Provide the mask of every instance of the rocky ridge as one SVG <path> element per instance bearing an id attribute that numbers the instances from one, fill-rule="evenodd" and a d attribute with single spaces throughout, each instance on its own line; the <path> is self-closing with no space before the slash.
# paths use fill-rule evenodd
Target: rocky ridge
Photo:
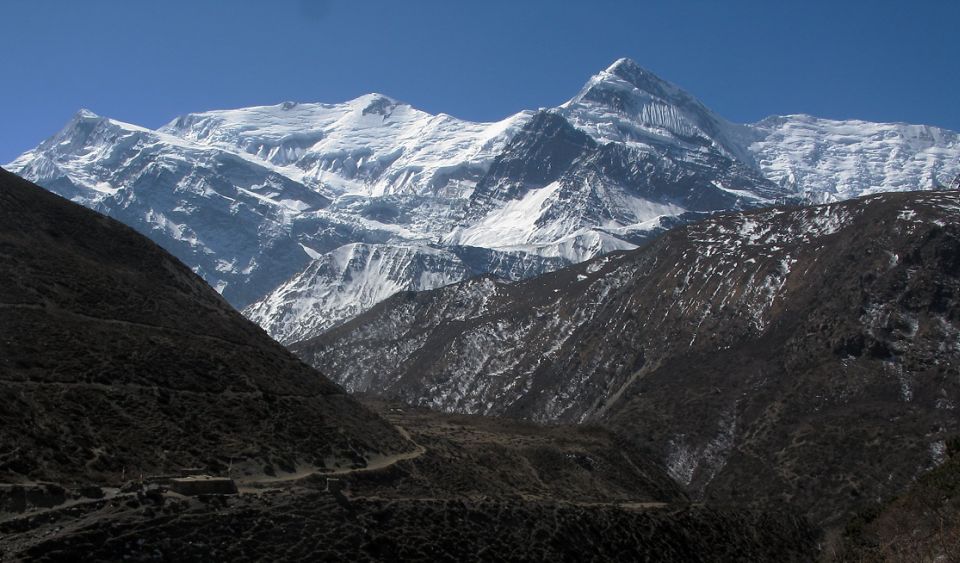
<path id="1" fill-rule="evenodd" d="M 511 416 L 541 421 L 602 422 L 651 447 L 676 479 L 701 498 L 798 503 L 819 522 L 835 522 L 861 503 L 897 492 L 920 472 L 937 464 L 943 440 L 959 430 L 954 412 L 958 400 L 960 272 L 960 197 L 956 191 L 881 195 L 816 207 L 771 209 L 721 216 L 673 230 L 640 250 L 613 254 L 520 283 L 482 277 L 428 292 L 398 294 L 351 321 L 319 337 L 292 346 L 309 363 L 338 374 L 338 381 L 353 392 L 368 390 L 448 411 Z"/>

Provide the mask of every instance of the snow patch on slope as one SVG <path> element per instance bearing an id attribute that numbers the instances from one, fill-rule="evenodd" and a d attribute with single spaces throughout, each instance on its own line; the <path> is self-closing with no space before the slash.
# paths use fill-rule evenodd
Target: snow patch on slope
<path id="1" fill-rule="evenodd" d="M 334 251 L 316 258 L 301 272 L 264 298 L 244 310 L 245 315 L 262 326 L 281 342 L 294 342 L 317 334 L 362 312 L 399 291 L 418 291 L 431 289 L 462 280 L 469 274 L 469 270 L 455 254 L 425 246 L 403 246 L 354 243 L 341 246 Z"/>

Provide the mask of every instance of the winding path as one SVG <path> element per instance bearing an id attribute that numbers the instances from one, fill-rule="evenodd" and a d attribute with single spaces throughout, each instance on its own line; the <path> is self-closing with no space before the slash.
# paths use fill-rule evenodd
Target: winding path
<path id="1" fill-rule="evenodd" d="M 407 430 L 399 426 L 395 426 L 399 433 L 416 447 L 412 451 L 385 456 L 379 456 L 369 461 L 366 466 L 358 468 L 347 468 L 331 470 L 323 470 L 316 468 L 308 468 L 282 477 L 260 478 L 240 478 L 236 479 L 239 487 L 249 490 L 259 488 L 264 485 L 295 481 L 314 476 L 339 476 L 383 470 L 403 461 L 415 459 L 426 453 L 427 449 L 414 441 Z"/>

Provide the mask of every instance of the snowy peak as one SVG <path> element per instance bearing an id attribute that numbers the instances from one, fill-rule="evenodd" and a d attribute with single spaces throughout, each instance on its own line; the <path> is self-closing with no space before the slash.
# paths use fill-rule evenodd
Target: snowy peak
<path id="1" fill-rule="evenodd" d="M 447 191 L 456 198 L 468 194 L 497 152 L 529 115 L 525 111 L 496 123 L 477 123 L 460 120 L 444 114 L 433 115 L 384 95 L 373 93 L 339 104 L 309 103 L 291 103 L 198 113 L 180 117 L 159 130 L 184 140 L 244 154 L 278 167 L 291 179 L 337 194 L 381 195 L 404 192 L 432 195 Z"/>
<path id="2" fill-rule="evenodd" d="M 111 170 L 115 170 L 123 154 L 138 150 L 155 138 L 155 134 L 150 130 L 100 116 L 89 110 L 80 109 L 63 128 L 34 149 L 25 153 L 6 166 L 17 174 L 41 184 L 47 189 L 83 205 L 95 207 L 101 198 L 117 193 L 119 186 L 108 179 Z"/>
<path id="3" fill-rule="evenodd" d="M 561 111 L 575 125 L 601 143 L 625 143 L 647 151 L 665 144 L 679 144 L 694 150 L 704 147 L 712 148 L 724 155 L 748 164 L 753 164 L 753 159 L 741 140 L 749 136 L 745 127 L 733 124 L 716 115 L 689 93 L 652 73 L 629 59 L 622 58 L 589 80 L 579 94 L 561 107 Z"/>
<path id="4" fill-rule="evenodd" d="M 603 107 L 610 110 L 632 116 L 641 104 L 655 101 L 672 106 L 702 105 L 683 90 L 661 79 L 629 59 L 624 58 L 618 60 L 605 70 L 591 77 L 578 94 L 564 106 L 586 105 Z"/>
<path id="5" fill-rule="evenodd" d="M 137 126 L 102 117 L 87 109 L 80 109 L 60 131 L 42 143 L 37 150 L 42 151 L 52 151 L 60 153 L 71 153 L 93 145 L 101 145 L 116 142 L 118 138 L 134 133 L 148 131 Z"/>
<path id="6" fill-rule="evenodd" d="M 390 116 L 393 110 L 398 106 L 402 104 L 386 96 L 378 94 L 373 94 L 364 97 L 364 106 L 360 113 L 363 115 L 379 115 L 385 118 Z"/>
<path id="7" fill-rule="evenodd" d="M 621 57 L 612 63 L 606 70 L 606 72 L 611 73 L 616 73 L 618 68 L 625 66 L 630 67 L 630 66 L 638 68 L 644 70 L 640 65 L 633 60 L 627 57 Z"/>
<path id="8" fill-rule="evenodd" d="M 695 100 L 690 94 L 655 75 L 632 60 L 627 58 L 620 58 L 600 74 L 601 80 L 611 80 L 615 77 L 628 83 L 639 90 L 661 99 L 673 101 L 679 104 L 688 103 Z"/>
<path id="9" fill-rule="evenodd" d="M 175 119 L 158 130 L 194 142 L 245 148 L 253 141 L 277 144 L 297 138 L 302 140 L 310 138 L 315 143 L 331 135 L 334 131 L 355 128 L 364 129 L 382 127 L 390 127 L 395 124 L 427 119 L 435 117 L 382 94 L 372 93 L 341 103 L 302 103 L 287 101 L 280 104 L 186 114 Z"/>
<path id="10" fill-rule="evenodd" d="M 80 108 L 77 112 L 73 118 L 98 118 L 99 116 L 91 110 L 84 108 Z"/>

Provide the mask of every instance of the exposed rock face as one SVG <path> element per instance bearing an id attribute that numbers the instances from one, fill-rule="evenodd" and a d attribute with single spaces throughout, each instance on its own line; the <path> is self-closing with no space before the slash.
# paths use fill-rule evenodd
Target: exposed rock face
<path id="1" fill-rule="evenodd" d="M 294 357 L 233 309 L 192 271 L 152 242 L 118 222 L 64 200 L 5 171 L 0 171 L 0 426 L 0 480 L 11 482 L 45 479 L 72 482 L 115 482 L 120 478 L 201 465 L 216 470 L 232 465 L 253 470 L 292 470 L 297 464 L 364 463 L 368 454 L 403 451 L 412 447 L 385 421 L 362 407 L 327 379 Z"/>
<path id="2" fill-rule="evenodd" d="M 960 398 L 960 196 L 954 191 L 875 196 L 826 206 L 776 209 L 722 216 L 673 230 L 640 250 L 612 255 L 528 281 L 513 284 L 483 277 L 429 292 L 399 294 L 339 328 L 292 348 L 310 363 L 335 374 L 347 389 L 373 391 L 451 411 L 507 415 L 543 421 L 602 421 L 655 449 L 674 477 L 698 496 L 744 500 L 797 503 L 821 522 L 831 523 L 864 500 L 893 493 L 937 461 L 926 452 L 946 435 L 959 430 L 955 407 Z"/>

